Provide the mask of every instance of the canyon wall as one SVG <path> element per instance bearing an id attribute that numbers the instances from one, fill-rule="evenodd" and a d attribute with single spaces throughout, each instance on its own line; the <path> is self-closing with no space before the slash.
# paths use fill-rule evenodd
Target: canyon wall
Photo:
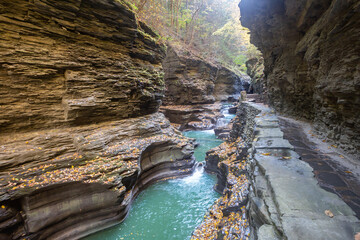
<path id="1" fill-rule="evenodd" d="M 0 185 L 0 239 L 75 239 L 118 223 L 125 218 L 132 201 L 141 189 L 157 180 L 191 172 L 194 164 L 192 141 L 182 136 L 158 110 L 165 87 L 161 62 L 165 55 L 165 48 L 153 39 L 157 37 L 145 24 L 138 22 L 129 6 L 118 0 L 37 0 L 33 1 L 19 0 L 3 0 L 0 4 Z"/>
<path id="2" fill-rule="evenodd" d="M 200 57 L 194 55 L 194 53 L 187 51 L 176 45 L 177 46 L 168 46 L 166 56 L 163 62 L 165 86 L 165 96 L 163 100 L 163 106 L 161 106 L 161 110 L 170 121 L 180 130 L 200 130 L 211 129 L 215 127 L 217 120 L 221 115 L 220 110 L 222 105 L 215 102 L 224 101 L 234 101 L 239 97 L 241 90 L 249 90 L 250 81 L 250 77 L 242 75 L 240 76 L 224 66 L 216 65 Z"/>
<path id="3" fill-rule="evenodd" d="M 246 62 L 247 74 L 250 76 L 251 80 L 249 91 L 251 93 L 261 94 L 263 96 L 264 100 L 266 99 L 265 94 L 266 96 L 266 86 L 263 84 L 267 83 L 264 80 L 264 59 L 261 57 L 254 57 L 256 58 L 252 58 L 247 61 Z"/>
<path id="4" fill-rule="evenodd" d="M 355 0 L 344 1 L 340 0 L 324 0 L 320 1 L 308 0 L 256 0 L 243 0 L 240 4 L 242 25 L 251 29 L 251 42 L 260 49 L 264 57 L 266 84 L 270 103 L 278 111 L 298 117 L 312 120 L 316 129 L 326 138 L 335 140 L 336 144 L 351 153 L 359 154 L 360 150 L 360 99 L 360 55 L 360 3 Z"/>
<path id="5" fill-rule="evenodd" d="M 228 98 L 237 98 L 242 90 L 247 90 L 249 86 L 249 79 L 244 76 L 239 76 L 227 68 L 222 66 L 217 66 L 201 58 L 197 57 L 190 53 L 169 45 L 166 57 L 163 62 L 163 66 L 165 73 L 165 84 L 166 86 L 164 102 L 165 105 L 179 105 L 202 104 L 214 103 L 215 101 L 228 100 Z"/>

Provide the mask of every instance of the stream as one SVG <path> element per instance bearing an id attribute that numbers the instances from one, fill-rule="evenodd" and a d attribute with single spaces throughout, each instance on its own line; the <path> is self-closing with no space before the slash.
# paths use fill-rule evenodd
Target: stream
<path id="1" fill-rule="evenodd" d="M 152 185 L 140 193 L 133 203 L 127 218 L 120 224 L 96 233 L 85 238 L 87 240 L 119 240 L 123 239 L 130 240 L 146 240 L 150 239 L 163 240 L 181 240 L 190 239 L 192 232 L 201 222 L 207 210 L 220 195 L 213 190 L 216 180 L 216 176 L 205 173 L 202 166 L 198 166 L 192 175 L 182 178 L 169 180 L 156 183 Z M 216 139 L 214 130 L 206 130 L 204 131 L 190 131 L 182 133 L 188 137 L 195 138 L 200 145 L 195 149 L 194 156 L 198 162 L 204 162 L 207 151 L 221 144 L 222 140 Z M 224 112 L 225 118 L 223 118 L 226 122 L 230 121 L 233 116 Z"/>

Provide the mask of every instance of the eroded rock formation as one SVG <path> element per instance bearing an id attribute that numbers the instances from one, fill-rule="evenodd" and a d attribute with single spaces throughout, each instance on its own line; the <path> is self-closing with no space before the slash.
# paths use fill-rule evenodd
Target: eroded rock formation
<path id="1" fill-rule="evenodd" d="M 213 104 L 207 104 L 185 105 L 177 105 L 161 106 L 160 109 L 175 127 L 180 130 L 202 130 L 213 129 L 216 125 L 217 121 L 222 115 L 220 111 L 221 109 L 221 103 L 215 103 Z"/>
<path id="2" fill-rule="evenodd" d="M 161 60 L 165 54 L 160 45 L 156 44 L 152 37 L 138 28 L 134 14 L 118 1 L 86 1 L 74 0 L 67 2 L 45 1 L 37 1 L 33 3 L 19 0 L 15 1 L 2 1 L 0 6 L 1 42 L 0 78 L 2 102 L 0 125 L 3 133 L 17 130 L 41 129 L 62 126 L 68 126 L 128 118 L 156 112 L 164 86 L 161 68 Z"/>
<path id="3" fill-rule="evenodd" d="M 165 54 L 162 47 L 153 40 L 154 34 L 145 24 L 137 22 L 133 13 L 125 3 L 113 0 L 26 1 L 22 0 L 5 0 L 0 3 L 0 90 L 1 95 L 0 120 L 0 239 L 75 239 L 118 223 L 124 218 L 133 199 L 142 188 L 156 180 L 191 172 L 194 164 L 192 142 L 173 128 L 163 114 L 157 112 L 163 93 L 164 85 L 161 61 Z"/>
<path id="4" fill-rule="evenodd" d="M 263 52 L 265 67 L 266 83 L 270 102 L 278 111 L 313 120 L 316 129 L 326 137 L 334 140 L 342 147 L 352 153 L 360 153 L 360 101 L 359 91 L 360 87 L 360 55 L 360 6 L 359 1 L 353 0 L 348 1 L 336 0 L 313 1 L 297 0 L 244 0 L 240 2 L 242 24 L 251 30 L 251 41 Z"/>
<path id="5" fill-rule="evenodd" d="M 181 105 L 204 104 L 212 103 L 216 101 L 227 100 L 230 98 L 237 99 L 237 98 L 242 90 L 247 90 L 249 86 L 248 79 L 244 76 L 239 76 L 230 70 L 224 67 L 215 65 L 205 60 L 171 46 L 168 47 L 166 58 L 163 60 L 163 65 L 165 73 L 165 82 L 166 86 L 164 102 L 165 105 Z"/>
<path id="6" fill-rule="evenodd" d="M 247 73 L 250 77 L 251 79 L 251 83 L 249 88 L 249 92 L 252 93 L 257 94 L 261 94 L 265 101 L 266 99 L 266 88 L 264 78 L 264 61 L 262 57 L 256 57 L 246 61 Z"/>
<path id="7" fill-rule="evenodd" d="M 232 71 L 222 66 L 218 66 L 198 57 L 191 53 L 180 49 L 174 46 L 169 46 L 167 50 L 167 55 L 163 62 L 165 85 L 165 95 L 162 110 L 172 123 L 181 124 L 180 128 L 189 130 L 200 129 L 212 129 L 220 115 L 220 105 L 216 104 L 213 106 L 210 105 L 218 101 L 233 101 L 237 99 L 242 90 L 248 90 L 249 86 L 249 78 L 246 76 L 239 76 Z"/>

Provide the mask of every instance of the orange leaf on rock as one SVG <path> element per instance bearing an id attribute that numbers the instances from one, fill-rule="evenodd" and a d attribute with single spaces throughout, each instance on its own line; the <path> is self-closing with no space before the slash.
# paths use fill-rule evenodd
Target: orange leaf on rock
<path id="1" fill-rule="evenodd" d="M 334 216 L 334 214 L 329 210 L 325 210 L 325 214 L 331 218 L 335 217 Z"/>

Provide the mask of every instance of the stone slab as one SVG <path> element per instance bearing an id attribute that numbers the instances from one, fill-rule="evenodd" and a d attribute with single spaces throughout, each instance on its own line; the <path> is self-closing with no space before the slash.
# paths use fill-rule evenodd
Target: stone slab
<path id="1" fill-rule="evenodd" d="M 256 128 L 255 133 L 257 138 L 283 138 L 283 132 L 278 128 Z"/>
<path id="2" fill-rule="evenodd" d="M 280 138 L 261 138 L 256 140 L 258 141 L 254 143 L 255 149 L 289 149 L 294 150 L 294 146 L 291 145 L 287 140 Z"/>
<path id="3" fill-rule="evenodd" d="M 272 225 L 264 224 L 259 229 L 257 233 L 258 237 L 258 239 L 267 240 L 278 240 L 280 239 L 275 233 L 274 227 Z"/>
<path id="4" fill-rule="evenodd" d="M 263 200 L 270 215 L 271 224 L 259 226 L 258 231 L 258 239 L 277 239 L 275 233 L 275 228 L 284 234 L 281 238 L 298 240 L 303 239 L 311 240 L 326 239 L 353 239 L 356 232 L 360 231 L 360 223 L 351 208 L 341 199 L 336 195 L 320 188 L 318 182 L 314 177 L 313 168 L 307 163 L 300 160 L 300 156 L 294 151 L 294 148 L 287 140 L 283 139 L 283 133 L 277 125 L 276 116 L 272 114 L 270 110 L 261 106 L 262 112 L 257 115 L 255 129 L 255 138 L 253 144 L 253 155 L 258 171 L 254 171 L 255 184 L 255 188 L 259 197 Z M 329 209 L 334 216 L 331 218 L 324 212 Z"/>

